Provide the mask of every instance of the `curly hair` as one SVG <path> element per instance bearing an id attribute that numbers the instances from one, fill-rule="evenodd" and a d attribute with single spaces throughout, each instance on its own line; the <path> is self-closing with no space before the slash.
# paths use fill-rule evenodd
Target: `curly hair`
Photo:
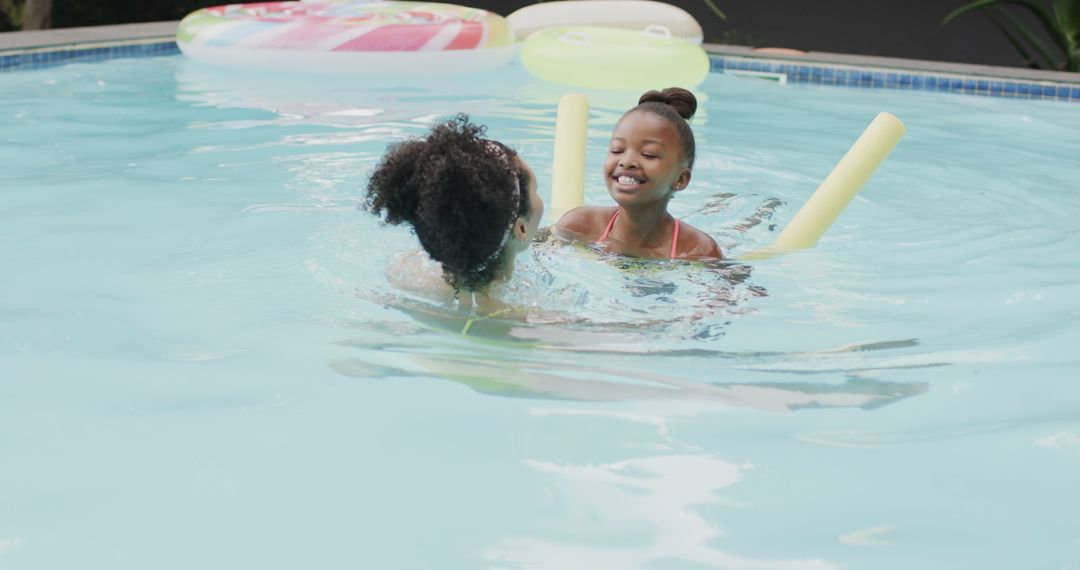
<path id="1" fill-rule="evenodd" d="M 640 96 L 638 105 L 626 113 L 624 117 L 636 111 L 650 112 L 667 120 L 676 127 L 682 148 L 683 155 L 688 164 L 688 168 L 692 169 L 696 150 L 694 135 L 688 123 L 697 110 L 697 99 L 689 90 L 677 87 L 670 87 L 661 91 L 651 90 Z"/>
<path id="2" fill-rule="evenodd" d="M 443 266 L 443 278 L 456 290 L 482 290 L 494 280 L 498 273 L 502 251 L 511 227 L 518 216 L 527 216 L 530 212 L 526 173 L 517 167 L 513 159 L 516 153 L 501 143 L 484 139 L 486 127 L 471 123 L 465 114 L 460 115 L 434 126 L 426 137 L 392 144 L 376 167 L 367 185 L 365 207 L 377 216 L 385 214 L 384 221 L 392 225 L 409 224 L 428 255 Z"/>

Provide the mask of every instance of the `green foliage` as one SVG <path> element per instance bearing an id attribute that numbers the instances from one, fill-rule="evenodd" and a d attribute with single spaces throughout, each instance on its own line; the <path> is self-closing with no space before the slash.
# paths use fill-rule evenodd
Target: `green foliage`
<path id="1" fill-rule="evenodd" d="M 101 0 L 90 2 L 83 0 L 52 0 L 52 26 L 58 28 L 77 26 L 87 26 L 156 21 L 177 20 L 197 9 L 208 6 L 228 3 L 227 0 Z M 21 20 L 25 0 L 0 0 L 0 32 L 21 30 Z"/>
<path id="2" fill-rule="evenodd" d="M 736 29 L 725 29 L 711 36 L 708 41 L 712 43 L 753 47 L 763 45 L 765 42 L 763 36 Z"/>
<path id="3" fill-rule="evenodd" d="M 54 27 L 87 26 L 156 21 L 177 20 L 195 10 L 203 7 L 231 3 L 227 0 L 102 0 L 91 2 L 84 0 L 53 0 L 52 21 Z"/>
<path id="4" fill-rule="evenodd" d="M 975 0 L 951 12 L 941 22 L 942 27 L 959 16 L 975 11 L 983 11 L 995 26 L 1032 68 L 1047 68 L 1065 71 L 1080 72 L 1080 0 L 1053 0 L 1053 11 L 1048 11 L 1045 6 L 1033 0 Z M 1043 34 L 1037 33 L 1014 12 L 1018 10 L 1029 15 L 1041 26 Z"/>
<path id="5" fill-rule="evenodd" d="M 0 0 L 0 32 L 12 31 L 21 29 L 21 19 L 23 2 L 18 0 Z"/>
<path id="6" fill-rule="evenodd" d="M 711 11 L 715 14 L 722 20 L 726 21 L 726 16 L 716 5 L 713 0 L 703 0 L 704 3 L 709 7 Z"/>

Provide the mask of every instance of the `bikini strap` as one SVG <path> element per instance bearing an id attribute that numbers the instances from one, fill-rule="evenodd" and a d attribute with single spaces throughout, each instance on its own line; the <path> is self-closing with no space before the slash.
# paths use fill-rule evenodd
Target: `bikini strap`
<path id="1" fill-rule="evenodd" d="M 680 227 L 680 222 L 678 218 L 675 217 L 673 234 L 669 256 L 669 259 L 676 260 L 677 249 Z M 597 241 L 597 243 L 603 243 L 608 239 L 619 212 L 618 209 L 609 221 L 602 235 Z"/>
<path id="2" fill-rule="evenodd" d="M 602 243 L 606 241 L 609 237 L 609 236 L 619 212 L 617 208 L 615 213 L 609 221 L 602 235 L 598 240 L 598 243 Z"/>
<path id="3" fill-rule="evenodd" d="M 478 317 L 469 318 L 466 322 L 461 331 L 460 334 L 464 336 L 468 336 L 470 330 L 476 322 L 499 316 L 510 311 L 510 308 L 504 308 L 489 314 Z"/>
<path id="4" fill-rule="evenodd" d="M 680 226 L 680 222 L 678 218 L 675 218 L 675 222 L 671 246 L 669 257 L 669 259 L 676 260 L 677 246 Z"/>

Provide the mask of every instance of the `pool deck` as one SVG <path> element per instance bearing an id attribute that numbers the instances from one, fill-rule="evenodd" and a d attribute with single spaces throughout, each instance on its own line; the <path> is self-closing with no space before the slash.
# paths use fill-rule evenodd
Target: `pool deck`
<path id="1" fill-rule="evenodd" d="M 786 81 L 855 87 L 888 88 L 955 92 L 1012 97 L 1045 98 L 1080 101 L 1080 73 L 1066 72 L 820 52 L 799 53 L 792 50 L 762 50 L 741 46 L 705 44 L 714 72 L 761 76 Z M 174 40 L 179 21 L 0 33 L 0 71 L 11 71 L 56 65 L 69 62 L 176 53 Z M 91 53 L 91 57 L 81 57 L 81 53 Z"/>
<path id="2" fill-rule="evenodd" d="M 52 49 L 96 46 L 170 41 L 174 39 L 179 21 L 69 28 L 35 31 L 7 32 L 0 33 L 0 52 L 19 51 L 25 52 Z"/>

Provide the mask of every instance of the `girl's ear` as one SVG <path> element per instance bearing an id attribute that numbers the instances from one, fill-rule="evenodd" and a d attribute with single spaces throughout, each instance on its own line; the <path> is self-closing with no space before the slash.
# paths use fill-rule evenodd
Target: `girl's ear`
<path id="1" fill-rule="evenodd" d="M 515 238 L 519 240 L 525 240 L 527 237 L 527 225 L 526 221 L 524 217 L 519 216 L 515 221 L 512 232 L 513 232 Z"/>
<path id="2" fill-rule="evenodd" d="M 692 176 L 690 169 L 684 169 L 676 180 L 674 184 L 674 191 L 680 191 L 684 189 L 689 185 Z"/>

